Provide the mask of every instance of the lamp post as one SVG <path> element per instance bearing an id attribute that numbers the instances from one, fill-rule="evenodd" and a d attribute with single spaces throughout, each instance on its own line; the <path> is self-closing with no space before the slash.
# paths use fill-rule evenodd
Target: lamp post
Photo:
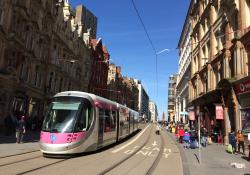
<path id="1" fill-rule="evenodd" d="M 200 119 L 202 115 L 201 111 L 198 117 L 198 136 L 199 144 L 198 142 L 199 146 L 198 144 L 199 148 L 199 164 L 201 164 L 201 142 L 200 137 L 201 139 L 201 135 L 200 128 L 201 130 L 200 125 L 201 127 L 200 121 L 201 123 Z"/>

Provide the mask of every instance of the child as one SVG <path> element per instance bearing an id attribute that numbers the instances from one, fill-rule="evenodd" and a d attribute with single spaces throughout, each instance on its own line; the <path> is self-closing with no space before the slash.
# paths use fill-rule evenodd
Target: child
<path id="1" fill-rule="evenodd" d="M 184 145 L 185 150 L 186 149 L 189 148 L 190 136 L 189 132 L 188 132 L 186 129 L 183 137 Z"/>

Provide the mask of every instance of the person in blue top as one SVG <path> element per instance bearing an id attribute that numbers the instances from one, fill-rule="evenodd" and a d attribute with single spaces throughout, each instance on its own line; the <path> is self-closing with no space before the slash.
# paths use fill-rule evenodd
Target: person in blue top
<path id="1" fill-rule="evenodd" d="M 188 131 L 187 130 L 186 128 L 183 138 L 184 143 L 184 147 L 185 149 L 189 148 L 190 139 L 190 135 Z"/>
<path id="2" fill-rule="evenodd" d="M 229 144 L 231 144 L 233 149 L 233 153 L 237 152 L 236 151 L 236 136 L 234 130 L 231 130 L 230 134 L 229 132 Z"/>

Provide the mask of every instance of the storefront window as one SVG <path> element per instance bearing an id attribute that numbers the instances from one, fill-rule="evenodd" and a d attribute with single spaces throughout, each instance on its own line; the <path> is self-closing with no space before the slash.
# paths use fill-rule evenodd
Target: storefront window
<path id="1" fill-rule="evenodd" d="M 241 111 L 242 123 L 242 128 L 243 134 L 247 134 L 250 133 L 250 107 L 249 109 L 243 110 Z"/>

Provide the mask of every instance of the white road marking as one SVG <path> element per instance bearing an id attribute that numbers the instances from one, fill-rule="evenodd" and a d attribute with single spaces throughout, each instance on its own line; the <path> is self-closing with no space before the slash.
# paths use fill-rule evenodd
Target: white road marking
<path id="1" fill-rule="evenodd" d="M 155 142 L 151 145 L 156 146 L 157 145 L 156 141 L 153 141 Z"/>
<path id="2" fill-rule="evenodd" d="M 144 150 L 150 150 L 151 148 L 152 147 L 147 147 L 145 146 L 141 149 Z"/>
<path id="3" fill-rule="evenodd" d="M 166 153 L 162 153 L 165 155 L 165 159 L 166 157 L 167 159 L 169 154 Z"/>
<path id="4" fill-rule="evenodd" d="M 145 156 L 148 154 L 148 151 L 144 152 L 141 150 L 142 151 L 138 151 L 136 154 L 136 155 L 141 154 Z"/>
<path id="5" fill-rule="evenodd" d="M 164 148 L 164 154 L 167 150 L 170 154 L 171 153 L 171 149 Z"/>
<path id="6" fill-rule="evenodd" d="M 127 154 L 131 154 L 135 151 L 133 150 L 128 150 L 123 153 Z"/>
<path id="7" fill-rule="evenodd" d="M 151 150 L 153 151 L 155 150 L 159 151 L 161 150 L 157 147 L 156 147 Z"/>
<path id="8" fill-rule="evenodd" d="M 153 155 L 151 151 L 150 153 L 149 151 L 148 156 L 155 157 L 156 155 L 154 153 Z M 152 154 L 152 155 L 151 156 L 151 154 Z"/>
<path id="9" fill-rule="evenodd" d="M 116 153 L 121 150 L 125 148 L 135 142 L 146 130 L 150 125 L 148 125 L 137 137 L 130 142 L 125 145 L 124 145 L 121 147 L 113 151 L 112 152 L 112 153 Z"/>

